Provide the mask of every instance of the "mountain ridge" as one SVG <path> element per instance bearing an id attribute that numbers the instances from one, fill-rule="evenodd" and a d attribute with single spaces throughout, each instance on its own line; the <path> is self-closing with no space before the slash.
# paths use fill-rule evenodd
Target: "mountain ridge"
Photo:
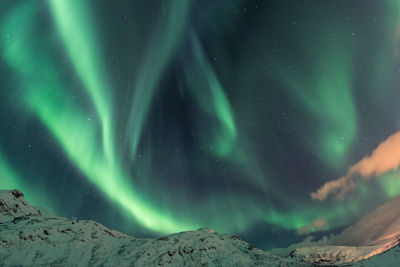
<path id="1" fill-rule="evenodd" d="M 136 238 L 108 228 L 97 222 L 89 220 L 71 220 L 59 217 L 47 215 L 29 204 L 25 199 L 23 193 L 17 190 L 6 191 L 2 190 L 0 194 L 0 266 L 40 266 L 44 265 L 91 266 L 226 266 L 332 266 L 340 266 L 344 264 L 348 266 L 376 266 L 373 259 L 379 256 L 380 263 L 385 262 L 383 251 L 389 251 L 390 259 L 396 258 L 400 251 L 398 241 L 391 244 L 396 250 L 391 252 L 391 247 L 362 247 L 355 249 L 355 247 L 312 247 L 295 249 L 290 257 L 281 257 L 260 249 L 244 241 L 240 237 L 224 234 L 220 234 L 209 228 L 172 234 L 157 238 Z M 363 259 L 373 252 L 377 252 L 370 259 L 349 265 L 349 263 Z"/>

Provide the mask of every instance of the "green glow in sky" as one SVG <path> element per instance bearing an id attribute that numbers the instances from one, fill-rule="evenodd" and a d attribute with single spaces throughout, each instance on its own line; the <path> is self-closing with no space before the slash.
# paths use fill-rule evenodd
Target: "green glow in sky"
<path id="1" fill-rule="evenodd" d="M 101 59 L 98 42 L 89 18 L 91 17 L 86 1 L 72 0 L 70 1 L 48 1 L 50 7 L 63 43 L 77 73 L 93 101 L 96 110 L 102 126 L 103 141 L 104 151 L 110 161 L 113 159 L 113 153 L 112 116 L 111 118 L 112 111 L 110 93 L 111 88 L 105 78 L 106 77 L 102 67 L 104 64 Z"/>
<path id="2" fill-rule="evenodd" d="M 353 66 L 352 59 L 352 42 L 347 40 L 336 40 L 334 46 L 327 41 L 316 39 L 322 44 L 320 49 L 313 50 L 308 52 L 307 56 L 311 58 L 311 65 L 303 69 L 299 65 L 296 70 L 289 69 L 282 74 L 287 84 L 291 90 L 290 97 L 294 98 L 307 108 L 311 114 L 311 119 L 315 120 L 317 129 L 310 133 L 307 139 L 313 145 L 315 150 L 326 164 L 335 167 L 341 167 L 345 164 L 346 156 L 354 141 L 357 133 L 357 114 L 352 93 L 353 84 L 352 77 Z M 280 64 L 289 64 L 283 62 Z"/>
<path id="3" fill-rule="evenodd" d="M 200 106 L 205 112 L 219 121 L 219 127 L 215 127 L 216 132 L 214 138 L 213 147 L 215 146 L 217 154 L 221 157 L 226 156 L 231 153 L 238 134 L 234 120 L 233 110 L 221 84 L 218 80 L 216 75 L 205 57 L 204 52 L 197 37 L 193 35 L 194 62 L 191 71 L 194 73 L 187 73 L 187 78 L 190 90 Z M 199 73 L 201 74 L 200 78 L 196 77 L 196 81 L 193 76 Z"/>
<path id="4" fill-rule="evenodd" d="M 196 228 L 195 224 L 173 219 L 168 213 L 158 209 L 142 199 L 129 182 L 126 172 L 119 167 L 114 167 L 114 161 L 110 160 L 106 153 L 96 145 L 99 140 L 96 134 L 96 124 L 88 118 L 87 114 L 71 101 L 63 84 L 58 78 L 56 65 L 46 51 L 35 51 L 27 40 L 36 40 L 29 33 L 35 25 L 30 20 L 34 19 L 37 9 L 33 1 L 18 8 L 9 18 L 4 28 L 4 32 L 16 32 L 12 39 L 7 41 L 4 45 L 4 58 L 17 71 L 23 69 L 19 77 L 23 102 L 42 122 L 53 134 L 58 140 L 64 151 L 70 159 L 86 176 L 89 180 L 102 189 L 107 196 L 129 212 L 143 225 L 152 230 L 160 232 L 174 232 Z M 36 62 L 40 62 L 40 68 L 36 68 Z"/>
<path id="5" fill-rule="evenodd" d="M 341 226 L 358 216 L 371 189 L 366 185 L 350 201 L 317 203 L 309 199 L 309 194 L 335 172 L 345 171 L 364 146 L 361 140 L 369 140 L 363 130 L 369 126 L 359 103 L 370 103 L 375 116 L 375 107 L 386 102 L 392 87 L 384 87 L 385 95 L 376 89 L 391 74 L 380 75 L 374 66 L 361 68 L 370 74 L 373 86 L 360 85 L 357 53 L 363 41 L 345 18 L 336 23 L 327 13 L 327 20 L 316 17 L 316 24 L 304 10 L 302 24 L 276 19 L 277 23 L 265 28 L 247 27 L 245 22 L 226 26 L 217 19 L 234 23 L 233 14 L 247 16 L 238 0 L 234 5 L 220 4 L 225 16 L 212 19 L 212 10 L 194 1 L 171 0 L 144 5 L 142 10 L 137 3 L 124 10 L 118 6 L 108 14 L 104 7 L 95 6 L 95 1 L 67 0 L 31 1 L 15 4 L 1 21 L 1 55 L 8 72 L 13 74 L 7 84 L 13 93 L 4 95 L 22 117 L 32 123 L 40 122 L 36 127 L 56 140 L 56 150 L 66 159 L 65 168 L 80 175 L 127 218 L 129 224 L 133 222 L 151 232 L 170 233 L 207 226 L 222 232 L 246 231 L 259 222 L 293 231 L 312 224 L 317 218 L 327 220 L 325 230 Z M 35 203 L 42 204 L 40 197 L 44 188 L 32 189 L 33 179 L 13 165 L 13 147 L 6 149 L 7 143 L 0 140 L 2 149 L 0 156 L 0 188 L 19 188 Z M 385 53 L 374 55 L 374 61 L 388 74 L 395 62 L 391 44 L 381 46 Z M 392 198 L 400 192 L 397 174 L 391 174 L 379 181 L 387 198 Z M 381 25 L 387 40 L 393 39 L 399 15 L 393 11 Z M 247 22 L 269 25 L 261 16 Z M 382 134 L 371 126 L 371 139 Z M 365 142 L 365 150 L 372 151 L 375 144 Z M 387 9 L 394 9 L 400 6 L 384 2 Z M 239 33 L 224 32 L 225 26 Z M 81 190 L 71 183 L 69 190 Z M 109 32 L 116 29 L 121 30 L 117 35 Z M 111 38 L 120 35 L 121 39 L 115 41 Z M 230 8 L 239 10 L 228 14 Z M 122 51 L 108 51 L 120 47 Z"/>
<path id="6" fill-rule="evenodd" d="M 140 62 L 144 66 L 138 74 L 134 87 L 129 89 L 134 91 L 129 120 L 127 128 L 127 134 L 131 144 L 131 151 L 132 155 L 136 156 L 137 148 L 145 119 L 151 104 L 155 89 L 159 82 L 161 77 L 171 58 L 176 52 L 179 42 L 182 37 L 183 31 L 186 24 L 187 14 L 191 1 L 186 1 L 172 0 L 169 9 L 171 13 L 166 18 L 164 17 L 159 23 L 159 27 L 156 34 L 150 44 L 145 56 L 144 62 Z"/>

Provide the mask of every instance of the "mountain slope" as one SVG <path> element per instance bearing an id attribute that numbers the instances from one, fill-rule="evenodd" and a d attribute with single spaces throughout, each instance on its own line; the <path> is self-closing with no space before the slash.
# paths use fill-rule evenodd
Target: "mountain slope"
<path id="1" fill-rule="evenodd" d="M 281 258 L 259 249 L 243 241 L 239 237 L 219 234 L 207 228 L 194 231 L 184 232 L 170 235 L 156 239 L 137 239 L 107 228 L 96 222 L 87 220 L 73 221 L 63 218 L 47 216 L 28 204 L 20 191 L 0 191 L 0 265 L 75 265 L 82 266 L 95 265 L 118 266 L 130 266 L 134 264 L 140 266 L 293 266 L 295 260 Z M 296 266 L 309 266 L 309 264 L 297 262 Z"/>
<path id="2" fill-rule="evenodd" d="M 299 248 L 294 250 L 289 257 L 283 258 L 257 248 L 247 243 L 235 236 L 220 234 L 208 228 L 173 234 L 155 239 L 147 238 L 135 238 L 110 229 L 96 222 L 88 220 L 82 220 L 76 221 L 44 214 L 27 203 L 22 193 L 16 189 L 12 191 L 0 191 L 0 266 L 41 266 L 45 265 L 90 266 L 224 266 L 313 266 L 321 265 L 338 266 L 342 263 L 346 266 L 392 266 L 400 261 L 400 250 L 397 239 L 383 245 L 358 247 L 338 246 L 328 246 Z"/>

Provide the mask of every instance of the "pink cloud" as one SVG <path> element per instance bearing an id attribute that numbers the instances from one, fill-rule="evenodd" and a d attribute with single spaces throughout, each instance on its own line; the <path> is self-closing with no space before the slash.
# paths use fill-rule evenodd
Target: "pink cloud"
<path id="1" fill-rule="evenodd" d="M 327 182 L 315 192 L 311 193 L 311 199 L 323 201 L 330 195 L 335 195 L 339 199 L 343 199 L 347 193 L 355 188 L 354 178 L 357 173 L 364 179 L 370 179 L 391 171 L 398 169 L 400 162 L 400 131 L 399 131 L 389 137 L 374 150 L 371 155 L 365 157 L 350 168 L 345 176 L 332 181 Z"/>

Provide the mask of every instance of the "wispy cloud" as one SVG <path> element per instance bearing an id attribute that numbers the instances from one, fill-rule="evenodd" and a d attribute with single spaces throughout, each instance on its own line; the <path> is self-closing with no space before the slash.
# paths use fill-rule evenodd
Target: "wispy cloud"
<path id="1" fill-rule="evenodd" d="M 311 199 L 323 201 L 330 195 L 334 195 L 339 199 L 343 199 L 347 193 L 356 187 L 354 180 L 357 175 L 364 179 L 370 179 L 381 175 L 390 171 L 396 170 L 400 164 L 400 131 L 399 131 L 389 137 L 374 150 L 371 155 L 365 157 L 354 165 L 350 167 L 346 175 L 335 180 L 326 183 L 315 192 L 311 193 Z"/>

